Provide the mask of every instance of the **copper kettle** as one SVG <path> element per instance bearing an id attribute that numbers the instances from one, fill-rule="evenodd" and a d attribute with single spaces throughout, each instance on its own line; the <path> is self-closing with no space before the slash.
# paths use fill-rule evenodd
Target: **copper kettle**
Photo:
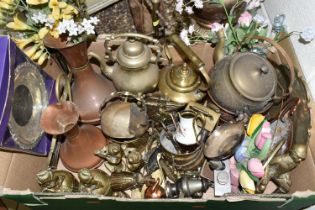
<path id="1" fill-rule="evenodd" d="M 238 52 L 230 56 L 227 56 L 217 62 L 211 71 L 210 75 L 212 82 L 209 89 L 210 96 L 213 102 L 223 110 L 228 113 L 236 115 L 242 113 L 250 114 L 263 112 L 269 109 L 273 104 L 275 102 L 284 97 L 288 96 L 291 92 L 294 79 L 294 68 L 291 60 L 283 48 L 272 40 L 265 37 L 256 36 L 252 39 L 259 39 L 268 42 L 273 45 L 284 58 L 289 67 L 290 73 L 290 80 L 287 91 L 280 93 L 277 89 L 278 80 L 276 71 L 273 65 L 265 58 L 257 54 L 250 52 Z"/>
<path id="2" fill-rule="evenodd" d="M 160 80 L 158 86 L 160 91 L 168 98 L 172 101 L 179 103 L 188 103 L 194 101 L 200 101 L 206 94 L 206 90 L 210 83 L 210 79 L 208 75 L 205 70 L 205 65 L 200 59 L 177 35 L 174 34 L 168 37 L 171 42 L 175 43 L 176 47 L 182 52 L 189 61 L 188 64 L 184 63 L 180 65 L 167 67 L 167 68 L 161 71 Z"/>
<path id="3" fill-rule="evenodd" d="M 159 41 L 151 37 L 144 35 L 132 33 L 123 33 L 125 34 L 110 35 L 112 34 L 106 35 L 104 44 L 105 46 L 107 61 L 102 70 L 105 75 L 112 80 L 117 90 L 122 91 L 126 91 L 134 93 L 143 93 L 152 92 L 156 87 L 158 83 L 159 79 L 159 69 L 157 63 L 159 59 L 160 49 L 157 49 L 157 55 L 154 54 L 150 48 L 145 42 L 146 41 L 150 42 L 156 45 L 160 42 Z M 118 48 L 115 54 L 113 52 L 109 42 L 116 39 L 123 37 L 129 38 L 123 42 Z"/>

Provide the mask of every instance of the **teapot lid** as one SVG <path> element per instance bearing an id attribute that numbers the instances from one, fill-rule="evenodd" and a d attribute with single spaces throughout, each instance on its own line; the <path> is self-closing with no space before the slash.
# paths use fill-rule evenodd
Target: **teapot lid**
<path id="1" fill-rule="evenodd" d="M 145 66 L 150 62 L 151 56 L 151 50 L 146 45 L 141 42 L 134 39 L 129 39 L 124 42 L 119 48 L 117 54 L 117 62 L 122 66 L 129 69 L 134 69 L 141 68 Z"/>
<path id="2" fill-rule="evenodd" d="M 230 63 L 229 70 L 229 75 L 233 85 L 237 90 L 241 94 L 245 97 L 251 100 L 256 101 L 262 101 L 269 100 L 274 94 L 277 83 L 277 76 L 275 71 L 271 63 L 264 58 L 256 54 L 249 52 L 239 53 L 234 54 Z"/>
<path id="3" fill-rule="evenodd" d="M 176 66 L 169 72 L 169 76 L 167 79 L 168 84 L 175 90 L 181 92 L 186 92 L 195 90 L 200 85 L 200 81 L 198 76 L 194 70 L 189 67 L 185 62 L 184 64 L 177 66 Z"/>

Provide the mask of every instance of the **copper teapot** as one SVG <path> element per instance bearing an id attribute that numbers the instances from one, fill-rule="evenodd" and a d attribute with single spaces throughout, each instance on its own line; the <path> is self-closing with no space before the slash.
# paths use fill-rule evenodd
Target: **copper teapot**
<path id="1" fill-rule="evenodd" d="M 277 74 L 275 68 L 268 60 L 261 56 L 252 52 L 237 52 L 230 56 L 227 56 L 217 62 L 211 71 L 210 76 L 212 82 L 209 89 L 210 96 L 213 102 L 225 112 L 236 115 L 241 113 L 245 113 L 250 115 L 254 113 L 260 113 L 269 109 L 273 104 L 275 102 L 284 97 L 288 96 L 291 92 L 294 79 L 294 69 L 293 64 L 289 57 L 282 47 L 269 38 L 256 36 L 252 39 L 258 39 L 269 42 L 271 44 L 275 47 L 281 56 L 283 56 L 290 70 L 290 82 L 286 92 L 277 90 L 278 83 Z"/>
<path id="2" fill-rule="evenodd" d="M 158 85 L 159 89 L 162 93 L 164 95 L 172 101 L 185 104 L 194 101 L 200 101 L 206 94 L 205 90 L 206 90 L 210 83 L 210 79 L 208 75 L 205 70 L 205 65 L 200 59 L 177 35 L 174 34 L 168 37 L 169 40 L 174 43 L 179 50 L 188 60 L 187 64 L 185 63 L 178 65 L 167 67 L 161 73 L 160 80 Z"/>
<path id="3" fill-rule="evenodd" d="M 107 58 L 108 58 L 107 62 L 102 70 L 105 75 L 112 80 L 116 88 L 120 91 L 128 91 L 134 93 L 143 93 L 152 92 L 156 87 L 158 83 L 159 79 L 159 69 L 157 63 L 159 59 L 160 50 L 158 48 L 157 56 L 152 52 L 149 46 L 144 43 L 144 41 L 148 41 L 155 45 L 159 43 L 159 41 L 151 37 L 143 35 L 131 33 L 124 33 L 126 34 L 108 35 L 105 38 L 105 44 L 104 42 Z M 109 42 L 116 39 L 121 37 L 127 37 L 129 38 L 119 46 L 115 55 L 112 51 L 111 47 L 109 46 Z M 139 41 L 141 38 L 143 41 Z M 109 65 L 110 62 L 113 65 Z"/>

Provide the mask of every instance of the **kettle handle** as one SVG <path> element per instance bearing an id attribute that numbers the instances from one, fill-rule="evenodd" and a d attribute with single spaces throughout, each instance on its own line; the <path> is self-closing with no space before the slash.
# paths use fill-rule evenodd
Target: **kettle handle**
<path id="1" fill-rule="evenodd" d="M 205 65 L 201 59 L 197 56 L 195 52 L 182 41 L 178 35 L 174 34 L 173 34 L 169 36 L 168 35 L 168 39 L 175 44 L 178 49 L 181 50 L 181 51 L 196 69 L 201 73 L 205 80 L 207 88 L 210 87 L 211 81 L 211 80 L 208 74 L 205 69 Z"/>
<path id="2" fill-rule="evenodd" d="M 136 38 L 138 38 L 146 40 L 156 45 L 161 43 L 158 41 L 160 40 L 153 38 L 153 37 L 142 34 L 132 33 L 121 33 L 119 34 L 106 34 L 104 35 L 105 37 L 104 45 L 105 49 L 105 55 L 108 55 L 109 59 L 109 60 L 114 61 L 114 58 L 111 51 L 111 47 L 109 46 L 109 42 L 112 40 L 123 37 Z M 158 59 L 162 50 L 162 46 L 160 44 L 159 46 L 158 57 Z"/>
<path id="3" fill-rule="evenodd" d="M 290 82 L 286 93 L 284 93 L 281 97 L 277 96 L 276 96 L 272 99 L 277 100 L 278 100 L 291 94 L 294 80 L 295 78 L 294 65 L 290 57 L 286 52 L 278 43 L 271 39 L 267 37 L 259 36 L 253 35 L 255 36 L 250 36 L 246 38 L 250 39 L 254 39 L 261 40 L 265 41 L 269 43 L 276 48 L 279 53 L 285 60 L 289 68 L 290 74 Z"/>
<path id="4" fill-rule="evenodd" d="M 104 109 L 107 104 L 108 103 L 113 100 L 118 98 L 129 97 L 134 99 L 142 103 L 143 106 L 145 103 L 144 99 L 142 98 L 144 97 L 138 96 L 136 95 L 127 91 L 123 91 L 121 92 L 113 92 L 110 97 L 104 100 L 100 106 L 100 111 L 101 113 L 103 109 Z"/>

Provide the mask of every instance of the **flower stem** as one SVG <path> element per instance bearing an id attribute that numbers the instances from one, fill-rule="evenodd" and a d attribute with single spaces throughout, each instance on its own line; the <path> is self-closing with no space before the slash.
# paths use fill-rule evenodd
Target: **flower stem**
<path id="1" fill-rule="evenodd" d="M 225 13 L 225 14 L 227 17 L 228 23 L 231 30 L 234 38 L 238 45 L 239 44 L 240 44 L 236 33 L 233 26 L 231 22 L 231 20 L 226 8 L 223 0 L 220 0 L 220 3 L 224 9 Z"/>

